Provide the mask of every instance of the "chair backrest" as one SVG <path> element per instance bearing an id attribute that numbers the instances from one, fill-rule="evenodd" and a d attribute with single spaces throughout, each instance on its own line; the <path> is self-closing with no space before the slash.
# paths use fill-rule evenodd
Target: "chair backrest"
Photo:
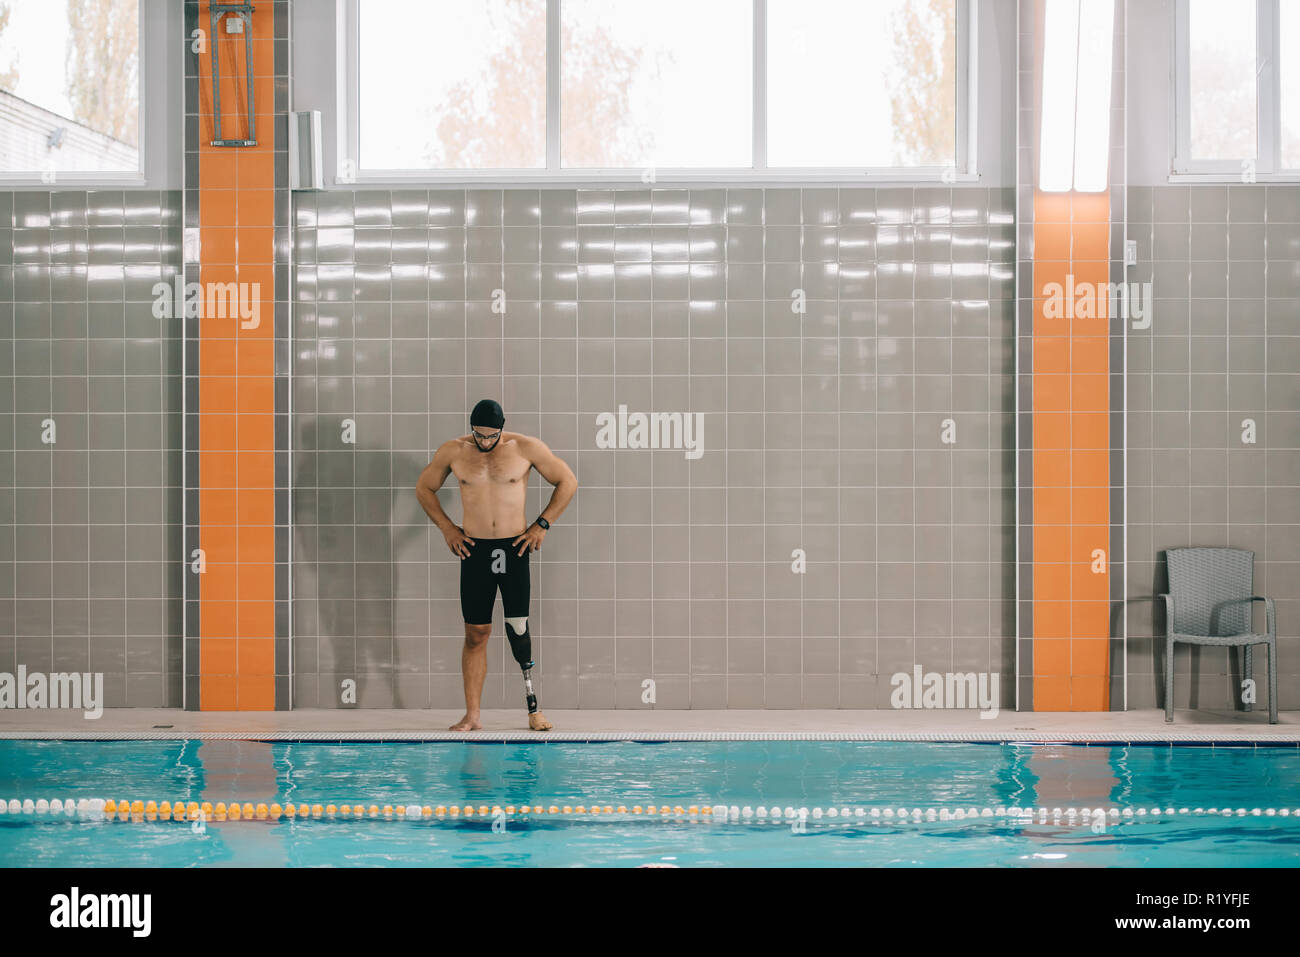
<path id="1" fill-rule="evenodd" d="M 1171 628 L 1176 633 L 1204 636 L 1223 636 L 1246 633 L 1251 630 L 1251 603 L 1235 601 L 1253 596 L 1253 551 L 1221 547 L 1180 547 L 1166 549 L 1169 580 L 1169 593 L 1173 596 L 1175 620 Z"/>

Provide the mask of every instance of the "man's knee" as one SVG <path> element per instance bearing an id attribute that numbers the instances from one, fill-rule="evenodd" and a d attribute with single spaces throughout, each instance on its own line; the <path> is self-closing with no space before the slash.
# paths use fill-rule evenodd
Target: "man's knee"
<path id="1" fill-rule="evenodd" d="M 465 623 L 465 643 L 467 647 L 476 648 L 481 646 L 487 642 L 491 633 L 491 624 L 473 624 Z"/>
<path id="2" fill-rule="evenodd" d="M 521 617 L 509 617 L 505 618 L 505 623 L 512 628 L 516 634 L 521 634 L 527 630 L 527 616 Z"/>

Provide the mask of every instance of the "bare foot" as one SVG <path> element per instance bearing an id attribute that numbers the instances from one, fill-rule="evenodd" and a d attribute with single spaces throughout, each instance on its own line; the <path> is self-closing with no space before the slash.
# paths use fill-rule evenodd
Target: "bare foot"
<path id="1" fill-rule="evenodd" d="M 540 731 L 552 730 L 553 726 L 540 711 L 529 715 L 529 726 L 531 730 Z"/>
<path id="2" fill-rule="evenodd" d="M 478 714 L 472 714 L 468 713 L 458 722 L 449 728 L 450 731 L 470 731 L 482 729 Z"/>

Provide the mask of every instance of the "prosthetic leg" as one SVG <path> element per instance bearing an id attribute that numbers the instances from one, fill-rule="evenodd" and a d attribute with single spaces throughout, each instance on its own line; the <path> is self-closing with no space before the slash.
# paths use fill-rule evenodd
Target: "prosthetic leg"
<path id="1" fill-rule="evenodd" d="M 506 619 L 505 624 L 507 636 L 510 644 L 513 656 L 522 669 L 525 687 L 528 711 L 531 716 L 538 712 L 537 698 L 532 682 L 531 671 L 535 664 L 532 657 L 531 638 L 527 628 L 527 617 Z"/>

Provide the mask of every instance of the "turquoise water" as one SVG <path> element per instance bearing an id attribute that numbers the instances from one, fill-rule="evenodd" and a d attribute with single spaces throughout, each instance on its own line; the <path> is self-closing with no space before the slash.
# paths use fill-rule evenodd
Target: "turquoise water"
<path id="1" fill-rule="evenodd" d="M 1297 866 L 1300 857 L 1300 748 L 1149 747 L 782 741 L 639 743 L 316 743 L 229 741 L 48 742 L 0 740 L 0 799 L 97 798 L 269 803 L 651 805 L 912 808 L 1246 808 L 1246 817 L 1180 815 L 1117 821 L 1095 834 L 1090 827 L 996 818 L 934 822 L 891 819 L 809 819 L 801 830 L 786 822 L 590 818 L 510 820 L 494 831 L 491 820 L 210 822 L 198 833 L 189 822 L 130 823 L 0 814 L 0 866 L 629 866 L 656 863 L 696 866 Z M 1284 808 L 1293 816 L 1250 816 L 1250 809 Z"/>

